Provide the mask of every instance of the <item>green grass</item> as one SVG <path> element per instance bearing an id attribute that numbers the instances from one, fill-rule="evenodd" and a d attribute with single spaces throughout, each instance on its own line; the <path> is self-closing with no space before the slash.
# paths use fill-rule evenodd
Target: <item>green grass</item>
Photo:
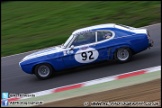
<path id="1" fill-rule="evenodd" d="M 143 26 L 159 22 L 161 22 L 161 2 L 159 1 L 114 1 L 116 2 L 110 1 L 66 1 L 36 1 L 16 1 L 10 2 L 2 3 L 2 7 L 1 10 L 2 14 L 1 19 L 2 24 L 1 33 L 1 56 L 5 56 L 9 55 L 42 48 L 53 46 L 64 43 L 74 30 L 88 26 L 99 24 L 108 23 L 119 23 L 132 26 L 137 27 Z"/>

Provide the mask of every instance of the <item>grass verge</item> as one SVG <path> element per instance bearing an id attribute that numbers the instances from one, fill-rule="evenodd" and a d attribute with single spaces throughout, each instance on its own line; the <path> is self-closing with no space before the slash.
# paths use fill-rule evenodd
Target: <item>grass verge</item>
<path id="1" fill-rule="evenodd" d="M 1 48 L 2 48 L 1 52 L 1 56 L 5 56 L 13 54 L 20 53 L 27 51 L 53 46 L 64 43 L 65 41 L 71 34 L 74 30 L 88 26 L 99 24 L 108 23 L 119 23 L 136 27 L 139 27 L 159 22 L 161 22 L 161 16 L 160 18 L 161 8 L 161 1 L 92 1 L 38 1 L 15 1 L 13 2 L 6 2 L 2 3 L 1 8 L 2 15 L 1 20 L 2 24 L 1 33 Z"/>

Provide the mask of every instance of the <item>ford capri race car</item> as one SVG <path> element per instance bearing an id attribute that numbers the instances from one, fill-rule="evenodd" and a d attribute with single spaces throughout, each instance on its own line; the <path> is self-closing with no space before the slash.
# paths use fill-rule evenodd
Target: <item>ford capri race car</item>
<path id="1" fill-rule="evenodd" d="M 23 71 L 29 74 L 34 74 L 40 79 L 46 79 L 52 76 L 55 72 L 79 66 L 96 62 L 104 60 L 115 60 L 121 63 L 123 63 L 129 61 L 133 55 L 145 50 L 148 48 L 153 46 L 153 42 L 149 35 L 147 29 L 136 28 L 119 24 L 114 24 L 109 23 L 111 24 L 104 24 L 92 26 L 76 30 L 71 35 L 64 44 L 39 51 L 29 55 L 22 59 L 19 63 L 20 66 Z"/>

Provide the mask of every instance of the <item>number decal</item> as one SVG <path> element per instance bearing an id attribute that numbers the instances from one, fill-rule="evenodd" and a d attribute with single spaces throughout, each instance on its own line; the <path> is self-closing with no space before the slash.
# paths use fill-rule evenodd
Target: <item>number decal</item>
<path id="1" fill-rule="evenodd" d="M 92 51 L 88 51 L 88 53 L 91 53 L 89 57 L 89 59 L 95 59 L 92 57 L 93 53 Z"/>
<path id="2" fill-rule="evenodd" d="M 81 53 L 82 59 L 83 60 L 85 61 L 87 58 L 87 53 L 86 52 L 83 52 Z M 92 57 L 93 53 L 92 51 L 88 51 L 89 54 L 90 52 L 89 59 L 89 60 L 91 59 L 95 59 Z"/>
<path id="3" fill-rule="evenodd" d="M 85 60 L 87 59 L 87 55 L 86 52 L 83 52 L 82 54 L 81 52 L 82 60 L 86 61 Z"/>
<path id="4" fill-rule="evenodd" d="M 75 57 L 74 57 L 77 62 L 82 63 L 89 63 L 94 61 L 97 60 L 97 59 L 99 55 L 98 51 L 96 49 L 92 48 L 89 48 L 85 49 L 81 49 L 79 50 L 75 53 Z"/>

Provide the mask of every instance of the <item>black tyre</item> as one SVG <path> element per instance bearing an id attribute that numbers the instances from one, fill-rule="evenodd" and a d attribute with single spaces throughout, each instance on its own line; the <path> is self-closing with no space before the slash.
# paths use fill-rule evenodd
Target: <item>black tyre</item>
<path id="1" fill-rule="evenodd" d="M 46 79 L 50 78 L 53 74 L 54 71 L 52 67 L 50 66 L 52 65 L 46 64 L 40 64 L 36 66 L 34 70 L 34 72 L 37 77 L 38 78 L 43 80 Z"/>
<path id="2" fill-rule="evenodd" d="M 115 60 L 119 62 L 120 63 L 128 62 L 132 57 L 132 51 L 128 48 L 121 48 L 117 49 L 117 50 L 115 54 Z"/>

